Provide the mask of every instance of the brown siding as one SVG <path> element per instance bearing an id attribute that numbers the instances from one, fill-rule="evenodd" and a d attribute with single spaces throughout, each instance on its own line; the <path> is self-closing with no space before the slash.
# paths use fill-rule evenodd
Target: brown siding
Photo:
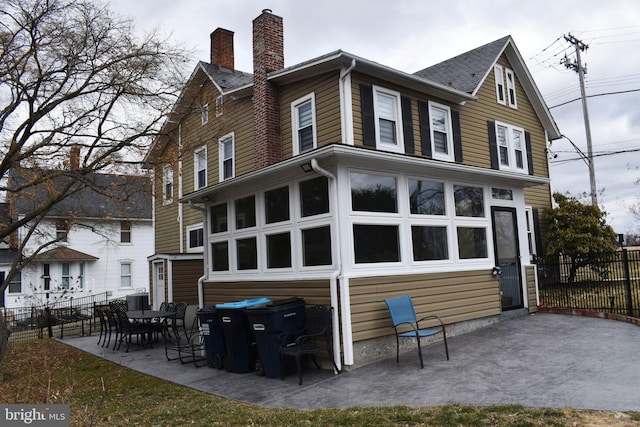
<path id="1" fill-rule="evenodd" d="M 350 284 L 353 339 L 359 341 L 388 335 L 392 333 L 389 315 L 383 299 L 403 294 L 411 295 L 419 318 L 426 315 L 438 315 L 448 324 L 500 314 L 499 282 L 485 270 L 476 271 L 400 276 L 393 276 L 358 278 L 351 279 Z"/>
<path id="2" fill-rule="evenodd" d="M 274 300 L 286 298 L 293 296 L 303 298 L 307 304 L 330 304 L 330 290 L 328 281 L 280 281 L 278 282 L 217 282 L 213 283 L 209 282 L 204 284 L 204 302 L 205 306 L 211 306 L 216 304 L 264 297 L 268 297 Z"/>
<path id="3" fill-rule="evenodd" d="M 535 176 L 549 177 L 546 149 L 546 141 L 544 129 L 537 116 L 518 79 L 516 79 L 517 110 L 501 104 L 496 101 L 495 77 L 492 69 L 476 94 L 479 100 L 466 102 L 465 107 L 460 110 L 461 122 L 461 131 L 463 139 L 464 163 L 476 166 L 490 168 L 490 161 L 487 130 L 487 120 L 496 120 L 520 127 L 531 134 L 533 163 Z M 504 56 L 499 59 L 498 64 L 512 68 Z"/>
<path id="4" fill-rule="evenodd" d="M 317 138 L 319 147 L 333 143 L 342 142 L 340 112 L 339 73 L 334 72 L 285 86 L 280 89 L 280 101 L 282 141 L 282 151 L 283 159 L 293 157 L 292 140 L 292 128 L 291 103 L 313 92 L 315 94 L 316 124 Z"/>
<path id="5" fill-rule="evenodd" d="M 536 312 L 538 311 L 537 304 L 535 284 L 535 266 L 525 266 L 525 272 L 527 285 L 527 289 L 528 307 L 530 313 Z"/>
<path id="6" fill-rule="evenodd" d="M 173 298 L 173 302 L 184 302 L 196 305 L 198 304 L 198 287 L 197 283 L 199 278 L 203 275 L 203 260 L 187 260 L 185 261 L 174 261 L 172 264 Z M 168 283 L 164 286 L 168 289 Z"/>

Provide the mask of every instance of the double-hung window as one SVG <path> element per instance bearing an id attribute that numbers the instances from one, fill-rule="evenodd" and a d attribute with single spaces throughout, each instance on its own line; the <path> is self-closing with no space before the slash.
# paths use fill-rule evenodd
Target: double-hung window
<path id="1" fill-rule="evenodd" d="M 163 203 L 168 204 L 172 202 L 173 198 L 173 171 L 171 165 L 165 165 L 163 169 Z"/>
<path id="2" fill-rule="evenodd" d="M 207 150 L 205 146 L 195 151 L 194 155 L 195 177 L 194 175 L 195 190 L 203 188 L 207 186 Z"/>
<path id="3" fill-rule="evenodd" d="M 373 86 L 374 109 L 376 142 L 378 149 L 389 151 L 400 152 L 404 151 L 402 140 L 403 140 L 401 117 L 400 95 L 398 92 Z"/>
<path id="4" fill-rule="evenodd" d="M 219 139 L 219 178 L 220 182 L 234 177 L 235 173 L 234 143 L 234 133 L 230 133 L 225 135 Z"/>
<path id="5" fill-rule="evenodd" d="M 315 94 L 312 93 L 295 101 L 291 104 L 292 116 L 292 130 L 293 150 L 294 156 L 317 147 L 316 125 L 315 102 Z"/>
<path id="6" fill-rule="evenodd" d="M 61 242 L 68 242 L 68 235 L 70 228 L 69 224 L 66 220 L 61 220 L 56 222 L 56 240 L 60 241 Z"/>
<path id="7" fill-rule="evenodd" d="M 499 65 L 494 65 L 494 73 L 496 89 L 497 102 L 502 105 L 506 105 L 505 89 L 504 84 L 504 74 L 503 67 Z"/>
<path id="8" fill-rule="evenodd" d="M 514 72 L 510 69 L 506 69 L 505 72 L 506 79 L 507 95 L 507 99 L 509 106 L 513 108 L 517 108 L 516 90 L 515 85 L 515 77 Z"/>
<path id="9" fill-rule="evenodd" d="M 433 158 L 441 160 L 454 161 L 453 138 L 453 133 L 451 123 L 451 112 L 449 107 L 447 106 L 431 102 L 429 102 L 430 127 Z"/>
<path id="10" fill-rule="evenodd" d="M 21 272 L 17 272 L 11 280 L 8 287 L 8 293 L 15 294 L 23 293 L 22 292 L 22 274 Z M 1 278 L 4 279 L 4 272 Z"/>
<path id="11" fill-rule="evenodd" d="M 525 140 L 525 134 L 523 129 L 504 123 L 496 122 L 496 136 L 499 164 L 500 169 L 521 172 L 528 172 L 528 161 L 526 153 Z"/>
<path id="12" fill-rule="evenodd" d="M 202 224 L 198 224 L 187 228 L 188 240 L 188 251 L 202 251 L 203 247 L 203 228 Z"/>
<path id="13" fill-rule="evenodd" d="M 206 104 L 201 107 L 201 121 L 202 125 L 204 125 L 208 123 L 209 117 L 209 106 L 210 105 Z"/>
<path id="14" fill-rule="evenodd" d="M 131 235 L 132 233 L 132 225 L 131 221 L 121 221 L 120 224 L 120 242 L 123 243 L 131 243 L 132 241 Z"/>
<path id="15" fill-rule="evenodd" d="M 132 261 L 120 261 L 120 288 L 133 288 L 132 271 Z"/>

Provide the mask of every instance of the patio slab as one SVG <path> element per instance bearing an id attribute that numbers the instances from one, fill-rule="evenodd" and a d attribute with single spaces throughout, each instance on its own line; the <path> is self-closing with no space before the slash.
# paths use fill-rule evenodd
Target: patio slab
<path id="1" fill-rule="evenodd" d="M 98 336 L 67 338 L 63 342 L 132 369 L 219 396 L 268 407 L 288 407 L 304 409 L 402 405 L 424 407 L 457 403 L 474 405 L 521 404 L 526 406 L 621 411 L 640 411 L 640 328 L 636 325 L 610 320 L 554 314 L 539 314 L 503 320 L 485 328 L 449 339 L 450 360 L 446 361 L 442 344 L 437 342 L 422 349 L 426 368 L 420 369 L 417 351 L 401 354 L 399 365 L 393 357 L 338 375 L 328 371 L 309 370 L 305 372 L 303 385 L 298 387 L 296 375 L 289 375 L 284 380 L 261 377 L 251 374 L 238 374 L 166 360 L 162 343 L 157 344 L 154 349 L 131 349 L 128 353 L 106 349 L 96 345 Z"/>

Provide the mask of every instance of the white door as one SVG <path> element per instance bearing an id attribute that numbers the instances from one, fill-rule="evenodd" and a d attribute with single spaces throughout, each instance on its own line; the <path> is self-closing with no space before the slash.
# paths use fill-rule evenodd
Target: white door
<path id="1" fill-rule="evenodd" d="M 153 305 L 154 309 L 158 309 L 161 303 L 166 300 L 165 289 L 165 273 L 164 262 L 160 261 L 153 264 L 153 275 L 154 297 Z"/>

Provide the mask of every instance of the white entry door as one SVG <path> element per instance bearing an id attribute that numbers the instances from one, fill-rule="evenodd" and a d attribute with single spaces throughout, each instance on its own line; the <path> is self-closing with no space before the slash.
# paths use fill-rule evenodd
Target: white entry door
<path id="1" fill-rule="evenodd" d="M 161 303 L 166 300 L 165 289 L 165 269 L 164 262 L 160 261 L 153 264 L 153 274 L 154 298 L 153 305 L 154 309 L 158 309 Z"/>

